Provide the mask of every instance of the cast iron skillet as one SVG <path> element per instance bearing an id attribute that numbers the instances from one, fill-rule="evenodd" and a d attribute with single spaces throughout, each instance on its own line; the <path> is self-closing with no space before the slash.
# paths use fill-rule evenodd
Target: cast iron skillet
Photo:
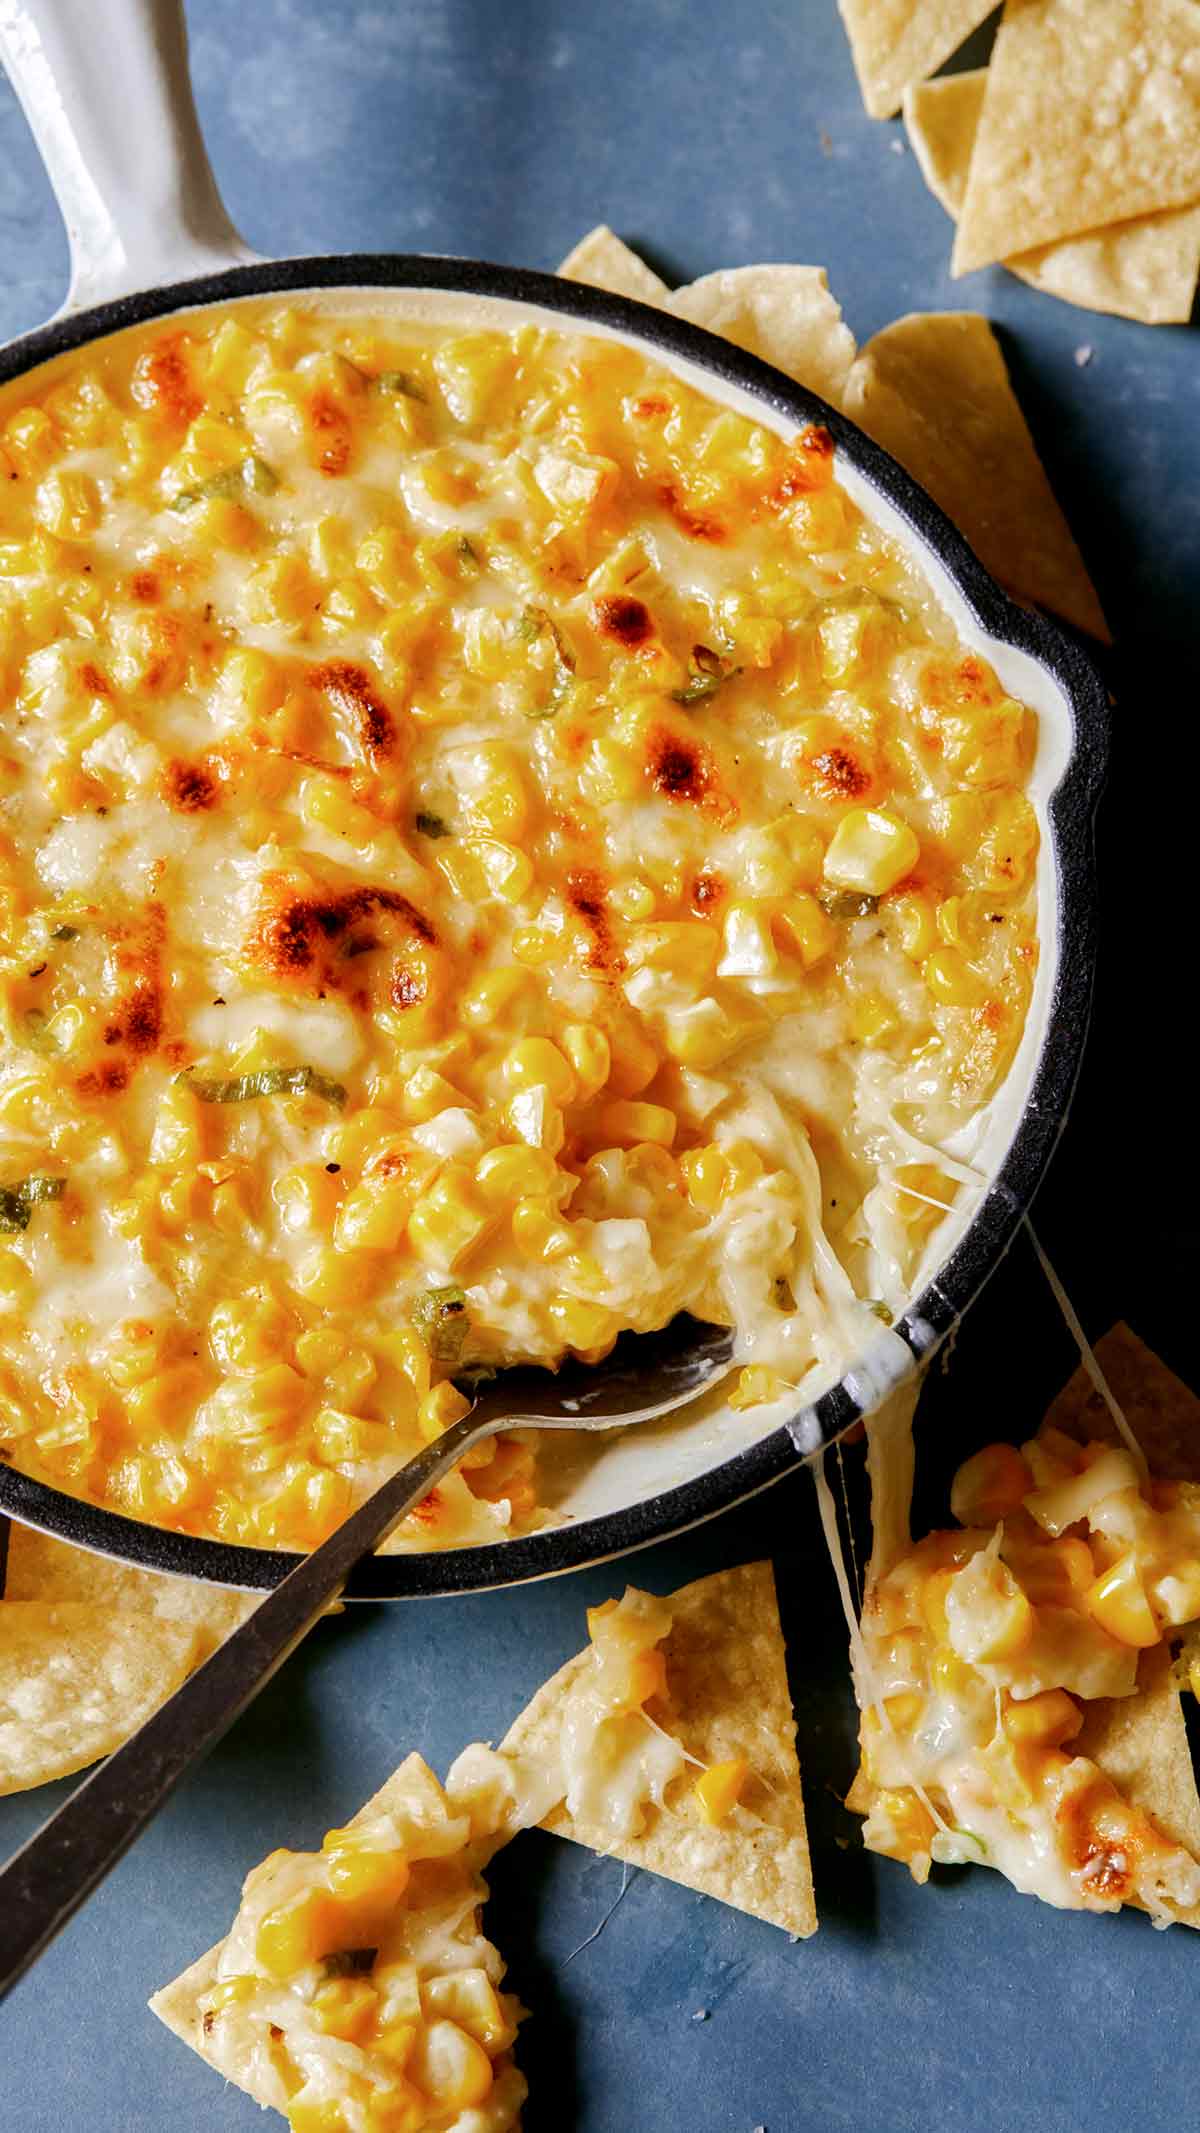
<path id="1" fill-rule="evenodd" d="M 177 0 L 109 0 L 94 14 L 63 0 L 27 0 L 17 25 L 0 21 L 0 44 L 57 188 L 73 243 L 72 297 L 62 315 L 0 352 L 0 384 L 98 337 L 188 308 L 246 297 L 344 288 L 439 292 L 531 306 L 577 328 L 615 331 L 669 366 L 684 363 L 706 373 L 716 397 L 737 389 L 795 430 L 819 421 L 833 433 L 841 467 L 853 469 L 911 532 L 913 548 L 944 568 L 985 637 L 1029 656 L 1062 694 L 1074 728 L 1071 755 L 1041 824 L 1053 853 L 1058 912 L 1043 912 L 1043 953 L 1057 953 L 1052 992 L 1020 1117 L 999 1169 L 951 1253 L 896 1326 L 822 1398 L 738 1454 L 679 1485 L 612 1512 L 487 1546 L 374 1558 L 354 1577 L 345 1597 L 366 1600 L 465 1592 L 529 1580 L 616 1556 L 696 1524 L 768 1485 L 852 1425 L 931 1353 L 980 1290 L 1006 1250 L 1046 1168 L 1068 1110 L 1086 1034 L 1096 951 L 1093 819 L 1109 752 L 1108 699 L 1100 677 L 1078 646 L 1042 616 L 1019 609 L 1002 593 L 940 510 L 898 465 L 841 414 L 764 363 L 684 321 L 613 295 L 535 272 L 460 259 L 382 254 L 255 261 L 211 271 L 216 261 L 248 258 L 216 195 L 191 105 Z M 0 1511 L 73 1542 L 151 1568 L 254 1589 L 275 1585 L 299 1557 L 166 1531 L 77 1499 L 0 1465 Z M 127 144 L 105 89 L 115 68 L 140 114 Z M 207 271 L 142 288 L 179 260 Z M 102 293 L 106 279 L 120 293 L 77 307 Z"/>

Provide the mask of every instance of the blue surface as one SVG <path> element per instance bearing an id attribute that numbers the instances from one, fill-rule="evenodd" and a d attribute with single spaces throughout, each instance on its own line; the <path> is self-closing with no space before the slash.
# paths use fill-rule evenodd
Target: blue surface
<path id="1" fill-rule="evenodd" d="M 534 1834 L 496 1863 L 491 1924 L 534 2017 L 522 2035 L 533 2133 L 1091 2133 L 1100 2124 L 1170 2133 L 1195 2124 L 1196 1939 L 1137 1919 L 1087 1920 L 1038 1907 L 983 1870 L 949 1874 L 919 1892 L 900 1868 L 865 1857 L 840 1800 L 854 1768 L 845 1638 L 805 1476 L 699 1532 L 625 1564 L 519 1592 L 366 1612 L 323 1626 L 0 2014 L 2 2133 L 242 2133 L 266 2123 L 144 2013 L 146 1995 L 224 1930 L 245 1869 L 277 1842 L 303 1844 L 346 1816 L 412 1746 L 442 1767 L 470 1734 L 494 1734 L 581 1637 L 583 1608 L 634 1576 L 657 1590 L 758 1552 L 774 1554 L 786 1611 L 822 1929 L 808 1945 L 640 1875 L 595 1941 L 582 1948 L 621 1890 L 621 1868 Z M 949 230 L 897 128 L 864 117 L 832 0 L 420 0 L 355 7 L 312 0 L 199 0 L 189 10 L 200 111 L 231 212 L 261 250 L 443 249 L 547 267 L 602 216 L 678 278 L 757 258 L 821 260 L 860 338 L 907 308 L 978 307 L 1001 323 L 1017 384 L 1121 640 L 1116 774 L 1103 825 L 1105 955 L 1095 1037 L 1071 1124 L 1039 1207 L 1039 1226 L 1094 1333 L 1123 1313 L 1186 1374 L 1197 1277 L 1196 1200 L 1166 1129 L 1165 1088 L 1180 1086 L 1178 992 L 1164 939 L 1185 889 L 1194 907 L 1194 835 L 1186 816 L 1195 682 L 1186 654 L 1200 572 L 1200 363 L 1193 329 L 1145 329 L 1076 312 L 996 272 L 948 282 Z M 1030 1427 L 1072 1359 L 1027 1247 L 1016 1249 L 976 1310 L 926 1399 L 922 1496 L 936 1519 L 949 1467 L 987 1435 Z M 0 331 L 35 324 L 60 298 L 66 253 L 55 209 L 15 102 L 0 84 Z M 59 1796 L 0 1801 L 0 1853 L 28 1834 Z"/>

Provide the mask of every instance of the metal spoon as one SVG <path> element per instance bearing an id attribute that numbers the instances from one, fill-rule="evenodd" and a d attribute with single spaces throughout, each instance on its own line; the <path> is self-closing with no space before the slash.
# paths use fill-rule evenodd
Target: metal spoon
<path id="1" fill-rule="evenodd" d="M 470 1448 L 504 1429 L 609 1430 L 659 1418 L 688 1402 L 732 1367 L 733 1334 L 682 1315 L 656 1335 L 623 1335 L 606 1361 L 593 1369 L 570 1363 L 557 1372 L 525 1366 L 500 1373 L 478 1391 L 470 1412 L 390 1478 L 318 1548 L 293 1569 L 229 1638 L 131 1738 L 94 1771 L 0 1872 L 0 1999 L 6 1994 L 120 1858 L 190 1768 L 217 1743 L 341 1592 L 359 1560 L 374 1550 Z"/>

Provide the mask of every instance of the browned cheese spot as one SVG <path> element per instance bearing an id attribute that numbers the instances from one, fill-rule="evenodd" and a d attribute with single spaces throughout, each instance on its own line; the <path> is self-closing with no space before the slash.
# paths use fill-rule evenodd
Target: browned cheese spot
<path id="1" fill-rule="evenodd" d="M 173 424 L 183 427 L 202 411 L 204 400 L 192 379 L 183 335 L 173 334 L 159 341 L 137 359 L 131 383 L 132 396 L 139 406 L 160 412 Z"/>
<path id="2" fill-rule="evenodd" d="M 374 763 L 394 753 L 397 729 L 391 714 L 379 695 L 367 670 L 349 661 L 333 659 L 314 669 L 309 677 L 312 686 L 325 695 L 339 712 L 352 722 L 363 749 Z"/>
<path id="3" fill-rule="evenodd" d="M 335 942 L 360 920 L 372 913 L 394 917 L 402 930 L 433 946 L 437 937 L 429 921 L 405 896 L 395 891 L 365 887 L 353 889 L 331 897 L 295 896 L 284 883 L 276 886 L 255 924 L 246 945 L 247 959 L 279 978 L 300 978 L 315 970 L 323 942 Z"/>
<path id="4" fill-rule="evenodd" d="M 606 883 L 601 871 L 593 868 L 578 868 L 569 872 L 566 878 L 567 900 L 591 933 L 591 944 L 587 959 L 590 968 L 611 974 L 624 968 L 624 957 L 613 939 L 611 921 L 606 899 Z"/>
<path id="5" fill-rule="evenodd" d="M 334 477 L 344 474 L 349 466 L 352 446 L 352 429 L 350 418 L 331 393 L 320 389 L 315 392 L 309 405 L 308 420 L 313 434 L 317 466 L 322 473 Z"/>
<path id="6" fill-rule="evenodd" d="M 822 426 L 812 425 L 800 434 L 796 440 L 792 455 L 783 471 L 767 492 L 765 500 L 769 509 L 781 510 L 798 496 L 827 486 L 832 477 L 834 445 L 829 431 Z"/>
<path id="7" fill-rule="evenodd" d="M 673 485 L 667 485 L 660 490 L 660 500 L 682 532 L 692 539 L 718 545 L 727 539 L 727 529 L 721 521 L 709 515 L 694 511 Z"/>
<path id="8" fill-rule="evenodd" d="M 204 812 L 215 806 L 220 798 L 219 780 L 203 761 L 188 762 L 177 758 L 167 763 L 163 773 L 163 791 L 168 805 L 182 813 Z"/>
<path id="9" fill-rule="evenodd" d="M 598 597 L 593 604 L 593 615 L 597 629 L 631 651 L 645 643 L 653 635 L 653 622 L 648 610 L 642 601 L 625 594 Z"/>
<path id="10" fill-rule="evenodd" d="M 813 785 L 825 797 L 836 802 L 859 798 L 869 791 L 872 783 L 871 773 L 847 746 L 836 744 L 810 759 Z"/>
<path id="11" fill-rule="evenodd" d="M 695 877 L 691 892 L 691 907 L 701 916 L 708 916 L 718 908 L 726 896 L 726 886 L 720 874 L 713 870 L 704 870 Z"/>
<path id="12" fill-rule="evenodd" d="M 78 1078 L 76 1085 L 78 1092 L 85 1097 L 114 1095 L 124 1091 L 129 1082 L 129 1068 L 122 1060 L 106 1062 L 98 1068 L 86 1072 Z"/>

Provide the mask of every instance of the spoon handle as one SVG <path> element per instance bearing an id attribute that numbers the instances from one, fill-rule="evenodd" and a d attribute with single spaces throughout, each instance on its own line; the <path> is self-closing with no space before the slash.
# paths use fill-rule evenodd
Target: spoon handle
<path id="1" fill-rule="evenodd" d="M 129 1740 L 102 1762 L 0 1872 L 0 1996 L 1 2000 L 120 1858 L 191 1767 L 218 1742 L 342 1590 L 352 1570 L 438 1482 L 468 1448 L 503 1426 L 499 1416 L 470 1412 L 390 1478 L 257 1606 L 247 1619 Z"/>

